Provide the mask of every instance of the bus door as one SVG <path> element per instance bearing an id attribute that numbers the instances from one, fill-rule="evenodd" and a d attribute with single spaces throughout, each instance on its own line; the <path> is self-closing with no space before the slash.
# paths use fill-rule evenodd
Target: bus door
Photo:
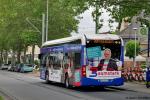
<path id="1" fill-rule="evenodd" d="M 52 53 L 49 61 L 50 61 L 49 67 L 50 66 L 48 70 L 49 72 L 49 80 L 52 81 L 57 82 L 61 82 L 62 70 L 62 65 L 63 57 L 63 53 L 53 53 L 53 55 Z"/>
<path id="2" fill-rule="evenodd" d="M 47 71 L 46 64 L 46 56 L 48 55 L 44 54 L 46 55 L 42 54 L 40 58 L 40 65 L 41 63 L 40 68 L 40 78 L 45 80 L 46 79 L 45 75 L 46 77 L 46 69 Z"/>

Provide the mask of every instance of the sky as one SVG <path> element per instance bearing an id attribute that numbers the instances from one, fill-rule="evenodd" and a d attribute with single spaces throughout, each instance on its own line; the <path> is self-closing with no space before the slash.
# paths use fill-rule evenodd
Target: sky
<path id="1" fill-rule="evenodd" d="M 79 15 L 84 18 L 82 20 L 81 18 L 79 25 L 78 24 L 79 27 L 78 32 L 81 33 L 93 33 L 91 34 L 95 33 L 95 23 L 93 21 L 93 17 L 92 19 L 91 13 L 93 9 L 91 7 L 88 11 L 87 9 L 83 14 Z M 110 31 L 110 29 L 108 25 L 108 22 L 109 18 L 112 18 L 110 17 L 108 12 L 105 12 L 107 11 L 103 9 L 102 11 L 104 12 L 101 17 L 101 19 L 103 19 L 104 20 L 103 25 L 103 26 L 99 31 L 99 33 L 106 32 Z M 113 23 L 112 26 L 113 24 L 113 29 L 115 29 L 117 27 L 118 23 Z"/>

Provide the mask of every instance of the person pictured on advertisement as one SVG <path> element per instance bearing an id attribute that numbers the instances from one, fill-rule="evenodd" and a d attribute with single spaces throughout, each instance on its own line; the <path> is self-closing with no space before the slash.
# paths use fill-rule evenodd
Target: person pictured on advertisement
<path id="1" fill-rule="evenodd" d="M 115 60 L 111 59 L 111 50 L 107 48 L 104 50 L 104 55 L 103 59 L 101 59 L 98 65 L 98 70 L 103 71 L 117 71 L 118 69 L 117 64 Z"/>

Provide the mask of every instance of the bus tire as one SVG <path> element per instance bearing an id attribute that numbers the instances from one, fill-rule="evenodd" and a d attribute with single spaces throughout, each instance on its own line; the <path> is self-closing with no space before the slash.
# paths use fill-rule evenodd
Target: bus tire
<path id="1" fill-rule="evenodd" d="M 68 74 L 66 74 L 65 76 L 65 80 L 64 84 L 65 82 L 65 87 L 68 88 L 70 88 L 70 86 Z"/>
<path id="2" fill-rule="evenodd" d="M 150 87 L 149 82 L 146 82 L 146 87 L 149 88 Z"/>
<path id="3" fill-rule="evenodd" d="M 47 71 L 46 74 L 45 78 L 46 77 L 45 79 L 47 80 L 45 81 L 47 84 L 50 83 L 49 79 L 49 75 Z"/>

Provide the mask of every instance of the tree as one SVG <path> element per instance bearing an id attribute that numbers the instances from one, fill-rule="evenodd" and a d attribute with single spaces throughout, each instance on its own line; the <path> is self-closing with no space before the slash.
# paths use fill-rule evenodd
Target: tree
<path id="1" fill-rule="evenodd" d="M 111 13 L 109 14 L 113 17 L 112 18 L 116 19 L 114 20 L 119 23 L 118 28 L 119 30 L 121 26 L 122 19 L 124 19 L 124 21 L 130 22 L 133 16 L 136 16 L 144 10 L 145 10 L 145 15 L 149 15 L 150 11 L 150 1 L 148 0 L 140 1 L 142 0 L 108 0 L 109 3 L 107 3 L 107 10 Z"/>
<path id="2" fill-rule="evenodd" d="M 0 40 L 0 45 L 1 59 L 4 51 L 13 51 L 13 54 L 17 54 L 18 56 L 18 62 L 20 62 L 20 55 L 23 50 L 28 46 L 33 46 L 34 49 L 35 44 L 38 44 L 39 45 L 41 41 L 41 35 L 39 35 L 39 33 L 34 32 L 35 30 L 27 23 L 26 19 L 29 18 L 32 23 L 40 30 L 41 28 L 41 23 L 43 23 L 39 21 L 42 17 L 42 13 L 46 12 L 46 1 L 40 0 L 0 0 L 0 13 L 1 11 L 0 18 L 0 38 L 2 38 L 2 40 Z M 79 22 L 75 17 L 75 16 L 80 13 L 75 12 L 73 6 L 69 5 L 65 5 L 67 1 L 63 0 L 49 0 L 49 35 L 48 39 L 50 40 L 64 37 L 69 36 L 72 31 L 77 30 L 77 25 Z M 36 40 L 34 39 L 38 39 L 38 41 Z M 3 38 L 5 37 L 6 39 Z M 4 44 L 5 42 L 5 46 Z"/>
<path id="3" fill-rule="evenodd" d="M 33 65 L 34 61 L 34 57 L 35 45 L 40 45 L 41 37 L 40 39 L 40 34 L 39 33 L 27 30 L 26 30 L 20 34 L 22 36 L 20 36 L 23 42 L 24 46 L 24 64 L 25 62 L 25 54 L 28 46 L 32 46 L 32 57 L 31 62 Z"/>
<path id="4" fill-rule="evenodd" d="M 133 63 L 135 60 L 135 41 L 131 40 L 127 42 L 126 47 L 126 54 L 124 54 L 130 58 L 133 58 Z M 138 55 L 140 50 L 140 46 L 138 42 L 136 42 L 136 57 Z"/>

